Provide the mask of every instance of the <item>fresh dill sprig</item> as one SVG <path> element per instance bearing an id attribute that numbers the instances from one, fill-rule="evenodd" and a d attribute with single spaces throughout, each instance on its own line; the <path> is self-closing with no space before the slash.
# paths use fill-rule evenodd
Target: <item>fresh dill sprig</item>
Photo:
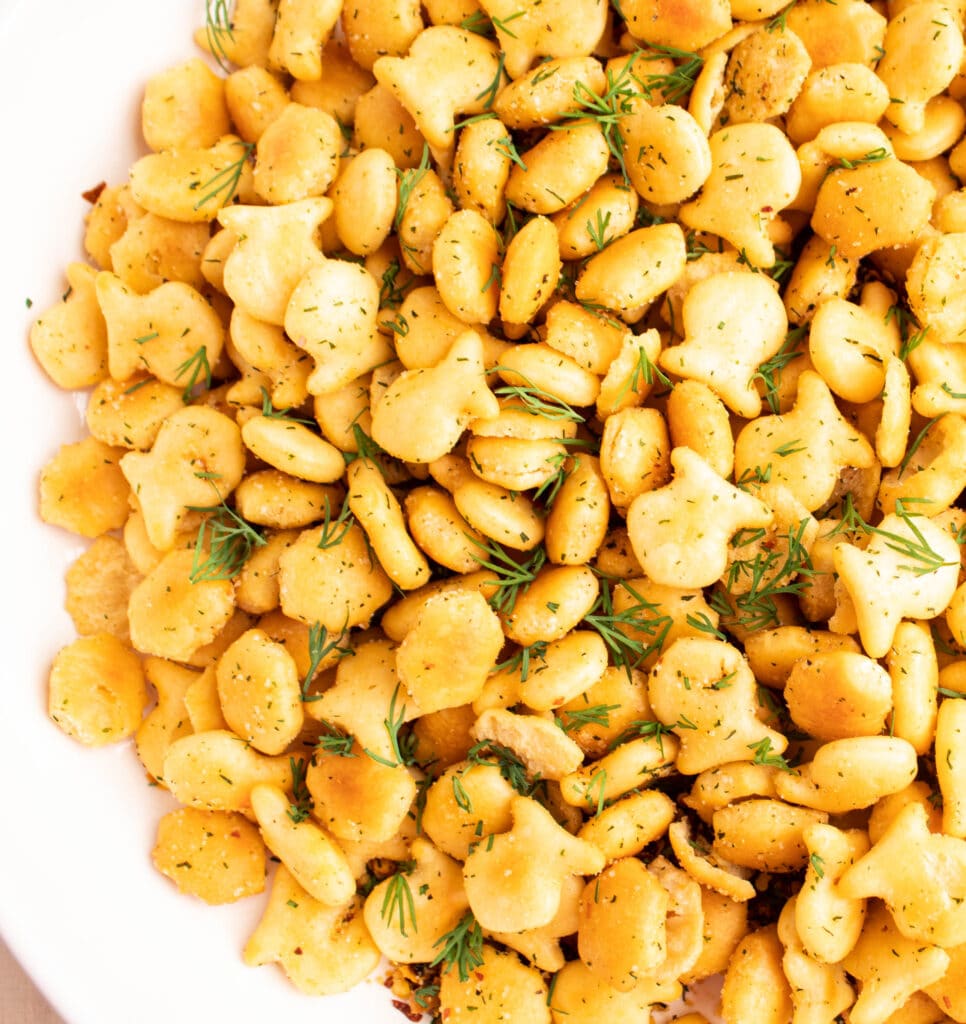
<path id="1" fill-rule="evenodd" d="M 759 741 L 747 744 L 748 749 L 754 752 L 753 763 L 759 765 L 776 768 L 786 773 L 795 773 L 796 769 L 784 757 L 773 750 L 771 740 L 768 736 Z"/>
<path id="2" fill-rule="evenodd" d="M 199 379 L 203 376 L 205 389 L 210 389 L 212 385 L 212 373 L 207 354 L 207 347 L 203 345 L 176 369 L 175 379 L 180 381 L 183 376 L 189 374 L 187 382 L 182 394 L 182 400 L 184 404 L 189 404 L 193 399 L 196 387 L 199 383 Z"/>
<path id="3" fill-rule="evenodd" d="M 531 780 L 524 764 L 517 754 L 510 748 L 484 738 L 472 746 L 466 756 L 466 761 L 471 765 L 485 765 L 498 767 L 502 776 L 520 795 L 531 796 L 540 783 L 539 779 Z"/>
<path id="4" fill-rule="evenodd" d="M 507 157 L 513 163 L 519 166 L 523 171 L 527 171 L 527 167 L 515 145 L 514 141 L 511 135 L 509 133 L 497 139 L 494 144 L 496 151 Z"/>
<path id="5" fill-rule="evenodd" d="M 221 69 L 227 73 L 231 72 L 231 60 L 225 47 L 225 40 L 234 42 L 233 29 L 228 8 L 228 0 L 206 0 L 205 9 L 205 30 L 209 51 Z"/>
<path id="6" fill-rule="evenodd" d="M 549 477 L 534 490 L 533 495 L 534 500 L 542 503 L 542 513 L 548 513 L 554 502 L 561 488 L 574 468 L 568 463 L 569 457 L 565 451 L 549 457 L 546 461 L 554 467 L 554 473 Z"/>
<path id="7" fill-rule="evenodd" d="M 342 757 L 354 757 L 357 755 L 353 752 L 354 740 L 353 736 L 346 734 L 338 727 L 323 718 L 320 722 L 322 730 L 316 742 L 316 747 L 324 753 Z"/>
<path id="8" fill-rule="evenodd" d="M 530 215 L 516 207 L 507 200 L 505 217 L 500 228 L 500 251 L 505 252 L 508 245 L 520 230 L 530 219 Z"/>
<path id="9" fill-rule="evenodd" d="M 484 112 L 467 117 L 455 122 L 452 129 L 447 129 L 447 131 L 455 131 L 473 124 L 495 119 L 497 116 L 494 111 L 489 110 Z"/>
<path id="10" fill-rule="evenodd" d="M 893 155 L 884 147 L 878 147 L 853 160 L 848 159 L 844 157 L 839 157 L 832 168 L 853 169 L 864 164 L 879 162 L 889 158 Z"/>
<path id="11" fill-rule="evenodd" d="M 498 56 L 497 69 L 489 85 L 476 96 L 475 100 L 483 100 L 484 111 L 490 111 L 498 93 L 503 84 L 505 72 L 505 53 L 501 50 Z M 507 34 L 512 36 L 512 32 L 506 30 L 505 23 L 523 15 L 522 11 L 500 22 L 496 18 L 491 19 L 494 26 L 502 30 Z"/>
<path id="12" fill-rule="evenodd" d="M 767 536 L 767 531 L 763 528 L 740 528 L 730 539 L 730 543 L 732 547 L 739 548 L 745 547 L 762 540 Z"/>
<path id="13" fill-rule="evenodd" d="M 296 824 L 301 822 L 308 818 L 314 805 L 311 795 L 306 784 L 306 777 L 308 762 L 303 758 L 289 757 L 289 764 L 292 776 L 292 784 L 293 800 L 287 811 L 288 817 Z"/>
<path id="14" fill-rule="evenodd" d="M 668 222 L 666 217 L 650 209 L 643 203 L 638 206 L 638 209 L 635 218 L 636 225 L 646 227 L 660 225 Z"/>
<path id="15" fill-rule="evenodd" d="M 764 720 L 778 722 L 782 720 L 786 712 L 769 688 L 756 682 L 756 699 L 757 707 L 766 714 L 760 716 Z"/>
<path id="16" fill-rule="evenodd" d="M 636 57 L 635 53 L 616 73 L 610 68 L 606 68 L 606 87 L 601 94 L 580 80 L 574 83 L 572 96 L 578 109 L 561 114 L 563 122 L 550 126 L 557 129 L 565 129 L 567 121 L 577 120 L 581 121 L 594 120 L 600 128 L 609 152 L 618 165 L 625 182 L 629 183 L 624 151 L 626 144 L 621 129 L 621 119 L 633 111 L 632 100 L 642 94 L 642 83 L 634 78 L 632 68 Z"/>
<path id="17" fill-rule="evenodd" d="M 357 459 L 363 459 L 377 464 L 380 457 L 389 459 L 388 453 L 357 423 L 353 423 L 351 429 L 357 450 L 353 453 L 345 453 L 344 457 L 347 464 Z"/>
<path id="18" fill-rule="evenodd" d="M 123 394 L 128 395 L 132 394 L 144 387 L 153 383 L 154 382 L 154 378 L 147 376 L 125 389 Z"/>
<path id="19" fill-rule="evenodd" d="M 365 753 L 373 760 L 388 767 L 407 766 L 415 763 L 415 755 L 416 737 L 411 731 L 403 732 L 406 707 L 405 702 L 397 709 L 397 702 L 399 698 L 401 684 L 397 683 L 391 696 L 387 716 L 383 721 L 389 740 L 393 759 L 386 758 L 365 747 Z"/>
<path id="20" fill-rule="evenodd" d="M 934 425 L 947 414 L 943 412 L 934 417 L 927 422 L 907 449 L 906 453 L 899 465 L 897 473 L 897 479 L 901 479 L 902 475 L 908 467 L 913 457 L 922 444 L 927 434 Z"/>
<path id="21" fill-rule="evenodd" d="M 716 691 L 730 688 L 737 673 L 734 671 L 727 674 L 710 684 L 708 688 Z"/>
<path id="22" fill-rule="evenodd" d="M 612 212 L 609 210 L 605 213 L 598 207 L 593 223 L 589 218 L 585 224 L 587 234 L 593 243 L 598 252 L 604 249 L 604 248 L 611 239 L 607 237 L 606 233 L 611 219 Z"/>
<path id="23" fill-rule="evenodd" d="M 620 709 L 621 704 L 597 704 L 577 709 L 561 709 L 559 714 L 555 716 L 555 723 L 566 733 L 590 725 L 597 725 L 608 729 L 610 725 L 610 713 Z"/>
<path id="24" fill-rule="evenodd" d="M 512 398 L 513 402 L 508 404 L 508 408 L 516 409 L 552 421 L 567 421 L 577 423 L 585 422 L 584 417 L 561 399 L 546 391 L 524 377 L 515 370 L 497 365 L 493 368 L 493 372 L 504 370 L 524 380 L 523 384 L 505 384 L 494 389 L 494 394 L 499 398 Z"/>
<path id="25" fill-rule="evenodd" d="M 636 391 L 643 384 L 651 386 L 657 381 L 664 387 L 669 389 L 673 387 L 673 382 L 649 357 L 642 344 L 638 349 L 638 354 L 634 369 L 631 376 L 631 388 Z"/>
<path id="26" fill-rule="evenodd" d="M 504 18 L 498 18 L 491 15 L 491 21 L 497 30 L 512 38 L 517 39 L 516 35 L 511 29 L 507 27 L 510 23 L 524 16 L 526 12 L 522 10 L 518 10 Z"/>
<path id="27" fill-rule="evenodd" d="M 792 0 L 783 9 L 766 24 L 766 29 L 770 32 L 781 31 L 785 31 L 787 27 L 787 17 L 789 13 L 796 5 L 799 0 Z M 875 47 L 880 57 L 885 53 L 880 46 Z M 835 6 L 837 0 L 825 0 L 825 2 Z"/>
<path id="28" fill-rule="evenodd" d="M 833 529 L 827 533 L 829 537 L 845 533 L 855 534 L 860 532 L 868 534 L 872 532 L 872 528 L 863 518 L 855 506 L 851 492 L 845 494 L 844 498 L 841 503 L 839 514 L 839 521 Z"/>
<path id="29" fill-rule="evenodd" d="M 422 820 L 426 809 L 429 789 L 439 777 L 428 770 L 426 775 L 415 779 L 416 795 L 407 817 L 414 821 L 416 835 L 424 834 Z"/>
<path id="30" fill-rule="evenodd" d="M 764 386 L 764 398 L 771 412 L 777 415 L 780 411 L 779 392 L 783 370 L 789 363 L 803 355 L 803 351 L 797 347 L 807 329 L 807 325 L 790 329 L 781 347 L 777 353 L 760 364 L 757 370 L 752 376 L 752 380 L 760 380 Z"/>
<path id="31" fill-rule="evenodd" d="M 404 865 L 400 865 L 399 869 L 388 881 L 380 913 L 383 920 L 392 922 L 394 919 L 401 936 L 407 937 L 406 925 L 408 920 L 413 932 L 418 932 L 414 899 Z"/>
<path id="32" fill-rule="evenodd" d="M 442 948 L 431 962 L 431 966 L 440 966 L 444 972 L 456 967 L 460 981 L 464 983 L 469 980 L 471 971 L 483 964 L 483 932 L 472 911 L 468 910 L 453 929 L 441 936 L 434 945 Z"/>
<path id="33" fill-rule="evenodd" d="M 633 604 L 619 612 L 615 612 L 610 580 L 602 577 L 600 593 L 590 611 L 582 620 L 599 634 L 607 647 L 614 665 L 625 668 L 628 673 L 661 648 L 673 623 L 672 617 L 662 612 L 659 605 L 644 598 L 626 580 L 619 584 L 634 600 Z M 634 633 L 642 634 L 649 639 L 647 643 Z"/>
<path id="34" fill-rule="evenodd" d="M 615 399 L 615 404 L 619 404 L 630 392 L 639 392 L 642 386 L 652 387 L 656 379 L 662 386 L 668 389 L 673 388 L 673 382 L 649 357 L 643 345 L 637 345 L 637 356 L 631 373 L 621 387 Z"/>
<path id="35" fill-rule="evenodd" d="M 805 451 L 806 451 L 808 446 L 802 443 L 801 439 L 794 439 L 779 446 L 773 449 L 773 453 L 783 458 Z"/>
<path id="36" fill-rule="evenodd" d="M 400 261 L 394 257 L 388 264 L 381 275 L 379 302 L 380 308 L 389 308 L 396 309 L 401 305 L 407 294 L 415 286 L 415 278 L 411 275 L 401 283 L 399 277 L 402 272 Z"/>
<path id="37" fill-rule="evenodd" d="M 262 397 L 262 407 L 261 412 L 263 417 L 274 419 L 284 419 L 290 422 L 298 423 L 309 426 L 315 426 L 314 422 L 310 420 L 291 415 L 293 407 L 289 406 L 282 409 L 277 409 L 273 406 L 270 394 L 266 388 L 263 386 L 259 389 Z"/>
<path id="38" fill-rule="evenodd" d="M 719 582 L 713 592 L 708 596 L 707 601 L 708 605 L 718 614 L 721 620 L 730 620 L 734 615 L 734 610 L 726 595 L 722 584 Z"/>
<path id="39" fill-rule="evenodd" d="M 719 239 L 718 245 L 714 248 L 709 247 L 705 242 L 698 240 L 698 233 L 694 230 L 689 230 L 685 236 L 686 246 L 686 261 L 690 263 L 710 254 L 720 254 L 723 250 L 723 239 Z"/>
<path id="40" fill-rule="evenodd" d="M 219 200 L 220 206 L 226 206 L 233 200 L 236 194 L 244 167 L 255 149 L 255 144 L 239 140 L 232 144 L 241 147 L 242 152 L 238 159 L 214 174 L 203 183 L 193 183 L 191 187 L 203 192 L 202 196 L 194 205 L 195 211 L 213 200 Z"/>
<path id="41" fill-rule="evenodd" d="M 583 797 L 589 806 L 595 804 L 595 811 L 597 815 L 601 815 L 606 803 L 607 772 L 605 768 L 598 768 L 587 782 Z M 592 792 L 596 787 L 597 791 L 597 795 L 594 799 Z"/>
<path id="42" fill-rule="evenodd" d="M 328 654 L 335 651 L 340 658 L 354 654 L 350 647 L 339 646 L 345 637 L 344 631 L 330 640 L 326 626 L 317 621 L 309 627 L 308 644 L 310 663 L 302 682 L 301 689 L 301 698 L 303 702 L 311 702 L 319 700 L 321 695 L 310 695 L 308 691 L 319 666 Z"/>
<path id="43" fill-rule="evenodd" d="M 560 69 L 559 66 L 551 66 L 552 60 L 549 56 L 541 57 L 541 62 L 533 76 L 530 80 L 530 86 L 534 87 L 556 75 Z"/>
<path id="44" fill-rule="evenodd" d="M 679 62 L 670 73 L 662 74 L 647 73 L 643 78 L 643 91 L 649 102 L 654 93 L 661 92 L 664 103 L 675 103 L 683 99 L 692 89 L 704 65 L 704 59 L 694 52 L 668 46 L 659 45 L 650 47 L 649 52 L 642 54 L 644 61 L 654 61 L 668 57 Z"/>
<path id="45" fill-rule="evenodd" d="M 911 559 L 913 564 L 902 565 L 898 568 L 908 570 L 919 576 L 932 572 L 946 566 L 959 565 L 959 560 L 952 562 L 947 561 L 931 547 L 923 534 L 913 520 L 920 514 L 909 511 L 904 505 L 915 499 L 896 499 L 894 513 L 904 524 L 913 536 L 906 536 L 877 527 L 870 528 L 874 534 L 883 538 L 887 548 Z"/>
<path id="46" fill-rule="evenodd" d="M 929 324 L 918 331 L 903 338 L 900 347 L 899 356 L 901 360 L 906 360 L 911 352 L 918 348 L 925 339 L 929 329 Z"/>
<path id="47" fill-rule="evenodd" d="M 751 558 L 736 559 L 729 565 L 725 586 L 735 606 L 734 619 L 741 626 L 750 630 L 765 629 L 779 624 L 778 610 L 775 598 L 782 594 L 800 594 L 810 583 L 810 577 L 814 575 L 808 553 L 801 541 L 809 520 L 804 519 L 776 539 L 787 541 L 784 553 L 779 549 L 759 548 Z M 732 539 L 732 546 L 741 547 L 756 543 L 764 537 L 764 531 L 747 531 L 739 531 Z M 749 583 L 740 594 L 734 593 L 738 583 L 746 579 Z"/>
<path id="48" fill-rule="evenodd" d="M 490 272 L 486 280 L 480 289 L 480 293 L 485 293 L 495 284 L 498 288 L 502 282 L 502 266 L 492 261 L 490 267 Z"/>
<path id="49" fill-rule="evenodd" d="M 787 24 L 787 16 L 798 0 L 791 0 L 793 1 L 781 10 L 767 23 L 766 28 L 768 32 L 785 31 Z"/>
<path id="50" fill-rule="evenodd" d="M 463 770 L 454 773 L 451 778 L 454 800 L 459 808 L 467 813 L 472 813 L 472 803 L 471 798 L 462 781 Z"/>
<path id="51" fill-rule="evenodd" d="M 674 726 L 668 726 L 656 720 L 638 719 L 632 722 L 616 737 L 608 744 L 608 750 L 612 751 L 626 742 L 641 738 L 656 738 L 661 755 L 664 755 L 663 736 L 673 734 Z"/>
<path id="52" fill-rule="evenodd" d="M 538 546 L 526 559 L 518 560 L 507 553 L 500 544 L 492 540 L 482 542 L 467 534 L 477 551 L 471 554 L 482 568 L 488 569 L 496 574 L 498 579 L 486 585 L 496 589 L 488 600 L 491 607 L 496 611 L 508 614 L 513 612 L 518 596 L 532 584 L 546 560 L 546 553 L 544 547 Z"/>
<path id="53" fill-rule="evenodd" d="M 779 247 L 775 248 L 776 256 L 775 260 L 770 267 L 761 268 L 765 274 L 772 278 L 776 283 L 781 283 L 783 280 L 795 266 L 795 260 L 788 258 Z"/>
<path id="54" fill-rule="evenodd" d="M 407 319 L 402 313 L 397 311 L 394 317 L 389 320 L 384 320 L 380 322 L 380 326 L 384 326 L 399 337 L 405 337 L 409 332 L 409 324 Z"/>
<path id="55" fill-rule="evenodd" d="M 720 640 L 727 640 L 726 636 L 723 632 L 716 628 L 707 613 L 703 612 L 695 614 L 690 613 L 686 615 L 686 622 L 691 628 Z"/>
<path id="56" fill-rule="evenodd" d="M 596 456 L 600 454 L 600 438 L 594 437 L 584 437 L 577 436 L 573 437 L 558 437 L 554 439 L 556 443 L 563 445 L 569 450 L 581 449 Z"/>
<path id="57" fill-rule="evenodd" d="M 420 161 L 416 168 L 409 168 L 401 170 L 397 168 L 396 172 L 398 177 L 398 193 L 397 204 L 394 219 L 394 228 L 398 233 L 409 202 L 417 186 L 430 168 L 430 152 L 428 144 L 424 143 Z"/>
<path id="58" fill-rule="evenodd" d="M 769 462 L 765 467 L 757 466 L 748 468 L 743 471 L 740 477 L 736 478 L 735 485 L 740 488 L 747 490 L 750 487 L 758 486 L 770 482 L 772 471 L 772 466 Z"/>
<path id="59" fill-rule="evenodd" d="M 341 509 L 336 518 L 332 516 L 328 495 L 323 495 L 323 519 L 320 538 L 317 544 L 318 548 L 324 550 L 337 546 L 343 539 L 355 521 L 348 502 L 348 494 L 344 499 Z"/>
<path id="60" fill-rule="evenodd" d="M 466 17 L 459 23 L 459 27 L 479 35 L 492 38 L 495 33 L 492 23 L 487 15 L 481 10 L 477 10 Z"/>
<path id="61" fill-rule="evenodd" d="M 189 510 L 204 514 L 194 545 L 194 555 L 189 576 L 191 583 L 233 579 L 240 572 L 254 548 L 266 544 L 263 535 L 223 501 L 217 505 L 205 506 L 187 506 Z"/>
<path id="62" fill-rule="evenodd" d="M 508 658 L 493 667 L 492 672 L 511 671 L 519 671 L 521 681 L 526 681 L 530 673 L 532 663 L 537 660 L 545 662 L 548 643 L 544 641 L 536 641 L 531 645 L 521 647 Z M 539 667 L 534 672 L 543 671 Z"/>
<path id="63" fill-rule="evenodd" d="M 423 1011 L 432 1012 L 438 1007 L 438 998 L 440 989 L 439 985 L 424 985 L 413 991 L 413 999 L 417 1006 Z"/>
<path id="64" fill-rule="evenodd" d="M 888 324 L 895 320 L 899 330 L 900 338 L 899 358 L 905 361 L 910 353 L 920 345 L 927 335 L 929 327 L 922 327 L 910 311 L 898 304 L 894 304 L 887 310 L 884 323 Z"/>

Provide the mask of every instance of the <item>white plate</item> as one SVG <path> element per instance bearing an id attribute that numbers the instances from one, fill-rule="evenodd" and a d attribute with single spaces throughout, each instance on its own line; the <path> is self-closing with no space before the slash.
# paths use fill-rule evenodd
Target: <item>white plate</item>
<path id="1" fill-rule="evenodd" d="M 263 908 L 262 896 L 215 909 L 179 895 L 149 862 L 157 819 L 174 803 L 148 783 L 129 745 L 92 751 L 65 737 L 46 717 L 45 677 L 53 654 L 76 635 L 64 608 L 63 570 L 86 545 L 77 538 L 41 523 L 36 514 L 38 472 L 60 444 L 83 437 L 82 400 L 53 387 L 35 365 L 25 342 L 31 321 L 64 291 L 63 267 L 82 256 L 83 218 L 89 206 L 80 193 L 100 182 L 121 183 L 140 149 L 139 114 L 143 82 L 154 73 L 197 54 L 191 33 L 204 22 L 204 0 L 0 0 L 0 247 L 0 336 L 3 340 L 5 392 L 0 396 L 3 589 L 0 593 L 0 934 L 68 1024 L 239 1024 L 283 1020 L 288 1024 L 354 1020 L 368 1024 L 400 1024 L 403 1020 L 376 979 L 346 995 L 321 999 L 301 996 L 275 967 L 247 968 L 240 953 Z"/>
<path id="2" fill-rule="evenodd" d="M 242 948 L 264 905 L 260 896 L 226 908 L 211 908 L 181 896 L 149 863 L 156 821 L 167 806 L 164 795 L 149 787 L 129 745 L 92 752 L 64 736 L 46 717 L 44 680 L 52 654 L 75 635 L 63 607 L 63 571 L 85 544 L 36 518 L 36 482 L 39 468 L 63 442 L 81 437 L 80 403 L 47 382 L 32 360 L 26 342 L 29 324 L 64 288 L 62 269 L 70 260 L 82 258 L 83 191 L 101 181 L 122 182 L 139 148 L 139 106 L 144 80 L 165 67 L 197 54 L 191 32 L 204 22 L 204 0 L 22 0 L 0 0 L 0 247 L 0 335 L 3 339 L 2 454 L 3 593 L 0 597 L 0 816 L 0 932 L 44 993 L 70 1024 L 200 1024 L 283 1020 L 290 1024 L 353 1019 L 372 1024 L 403 1022 L 379 984 L 369 983 L 347 996 L 321 1001 L 299 995 L 275 966 L 252 969 L 241 963 Z"/>

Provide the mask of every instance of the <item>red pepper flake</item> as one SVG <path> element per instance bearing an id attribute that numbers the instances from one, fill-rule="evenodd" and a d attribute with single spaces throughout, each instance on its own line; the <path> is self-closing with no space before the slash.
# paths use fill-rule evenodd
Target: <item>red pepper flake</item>
<path id="1" fill-rule="evenodd" d="M 106 182 L 103 181 L 82 193 L 82 198 L 92 204 L 96 203 L 104 189 L 106 188 Z"/>
<path id="2" fill-rule="evenodd" d="M 240 838 L 240 831 L 236 829 L 237 830 L 232 830 L 230 833 L 230 837 L 235 838 Z"/>
<path id="3" fill-rule="evenodd" d="M 761 213 L 770 213 L 774 210 L 773 206 L 769 205 L 764 205 L 766 206 L 761 207 Z"/>
<path id="4" fill-rule="evenodd" d="M 303 955 L 303 951 L 302 947 L 299 946 L 294 949 L 294 954 L 299 956 Z"/>
<path id="5" fill-rule="evenodd" d="M 422 1012 L 417 1012 L 406 1002 L 399 1000 L 392 1000 L 392 1005 L 409 1020 L 415 1022 L 421 1021 L 423 1016 Z"/>

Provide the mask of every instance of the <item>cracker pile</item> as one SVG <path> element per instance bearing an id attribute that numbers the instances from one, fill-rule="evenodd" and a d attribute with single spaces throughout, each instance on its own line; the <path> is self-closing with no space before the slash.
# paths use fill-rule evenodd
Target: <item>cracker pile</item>
<path id="1" fill-rule="evenodd" d="M 260 924 L 242 943 L 247 964 L 278 963 L 298 989 L 318 996 L 352 989 L 388 959 L 399 1005 L 447 1022 L 640 1023 L 704 979 L 723 974 L 719 1017 L 727 1024 L 966 1022 L 966 586 L 963 571 L 966 469 L 966 85 L 962 3 L 735 0 L 363 0 L 351 7 L 308 0 L 208 0 L 197 56 L 148 80 L 141 111 L 146 151 L 126 180 L 93 190 L 83 260 L 68 266 L 65 296 L 37 319 L 29 339 L 40 366 L 64 390 L 89 390 L 86 438 L 62 447 L 40 474 L 41 517 L 92 542 L 67 572 L 67 605 L 79 636 L 58 653 L 49 675 L 50 718 L 89 746 L 130 740 L 144 770 L 173 800 L 159 824 L 153 863 L 184 892 L 216 904 L 269 892 Z"/>

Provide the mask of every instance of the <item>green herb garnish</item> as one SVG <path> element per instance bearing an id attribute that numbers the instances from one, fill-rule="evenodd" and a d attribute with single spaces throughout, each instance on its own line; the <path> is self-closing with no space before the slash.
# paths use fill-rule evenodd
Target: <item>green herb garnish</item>
<path id="1" fill-rule="evenodd" d="M 406 926 L 407 918 L 414 933 L 418 931 L 414 900 L 410 885 L 405 871 L 401 868 L 388 881 L 380 913 L 383 920 L 391 921 L 395 919 L 399 931 L 403 938 L 407 936 Z"/>
<path id="2" fill-rule="evenodd" d="M 191 583 L 207 581 L 233 579 L 241 570 L 254 548 L 265 544 L 265 539 L 261 533 L 222 501 L 219 505 L 205 506 L 188 506 L 189 510 L 204 513 L 205 517 L 200 525 L 194 547 L 194 556 L 189 576 Z"/>

